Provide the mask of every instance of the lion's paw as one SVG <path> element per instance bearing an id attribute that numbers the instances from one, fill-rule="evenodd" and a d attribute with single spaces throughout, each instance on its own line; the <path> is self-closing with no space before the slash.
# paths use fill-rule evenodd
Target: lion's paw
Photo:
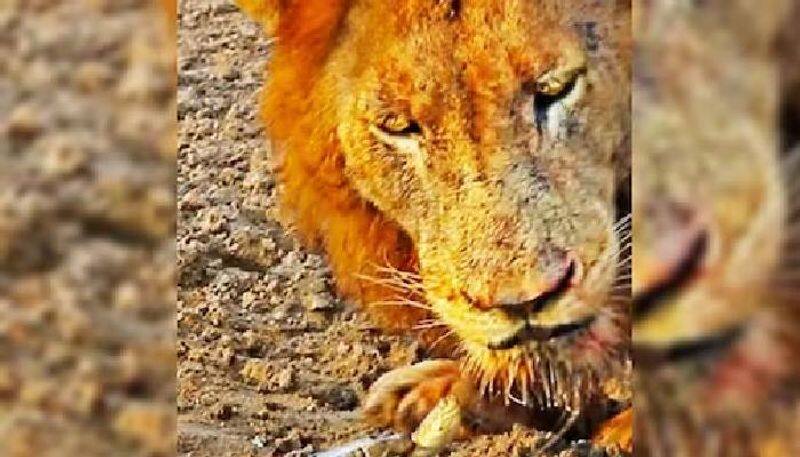
<path id="1" fill-rule="evenodd" d="M 391 427 L 398 431 L 409 433 L 415 431 L 429 413 L 443 400 L 451 398 L 458 403 L 460 407 L 467 407 L 474 399 L 474 389 L 470 381 L 462 375 L 458 362 L 449 360 L 431 360 L 394 370 L 382 376 L 371 387 L 362 409 L 365 418 L 376 425 Z M 460 435 L 466 432 L 461 430 Z"/>
<path id="2" fill-rule="evenodd" d="M 607 447 L 615 447 L 627 452 L 632 452 L 633 444 L 633 408 L 628 408 L 613 418 L 605 422 L 600 429 L 595 435 L 592 441 L 597 445 Z"/>

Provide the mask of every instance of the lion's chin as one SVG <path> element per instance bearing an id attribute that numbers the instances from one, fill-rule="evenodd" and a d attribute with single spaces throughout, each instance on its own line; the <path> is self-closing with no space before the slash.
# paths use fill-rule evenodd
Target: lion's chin
<path id="1" fill-rule="evenodd" d="M 483 397 L 489 399 L 500 399 L 507 404 L 514 403 L 541 409 L 559 409 L 578 410 L 591 398 L 596 398 L 600 391 L 599 378 L 592 371 L 561 358 L 561 354 L 547 346 L 533 342 L 526 345 L 504 350 L 493 350 L 483 346 L 465 344 L 466 355 L 462 360 L 465 372 L 470 374 Z"/>
<path id="2" fill-rule="evenodd" d="M 507 348 L 493 348 L 485 344 L 462 340 L 461 347 L 464 351 L 462 359 L 464 370 L 472 376 L 482 396 L 489 398 L 501 398 L 506 403 L 519 403 L 544 409 L 553 408 L 580 409 L 582 405 L 602 395 L 602 384 L 607 379 L 625 368 L 615 361 L 619 359 L 615 343 L 616 339 L 598 336 L 598 327 L 603 327 L 596 317 L 581 322 L 580 330 L 557 337 L 543 340 L 529 339 Z"/>

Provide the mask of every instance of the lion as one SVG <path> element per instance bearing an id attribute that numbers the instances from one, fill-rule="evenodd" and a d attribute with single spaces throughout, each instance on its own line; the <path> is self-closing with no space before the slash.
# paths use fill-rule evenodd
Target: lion
<path id="1" fill-rule="evenodd" d="M 624 274 L 630 221 L 621 202 L 629 195 L 630 2 L 523 0 L 404 0 L 395 2 L 239 0 L 240 6 L 277 38 L 262 99 L 262 117 L 279 162 L 282 208 L 286 218 L 308 244 L 326 252 L 340 293 L 358 303 L 385 331 L 416 335 L 435 359 L 388 373 L 374 384 L 362 408 L 370 421 L 406 432 L 413 431 L 442 398 L 451 397 L 466 412 L 479 412 L 488 402 L 512 409 L 571 418 L 554 426 L 562 433 L 584 412 L 606 417 L 630 403 L 630 397 L 609 401 L 608 383 L 628 373 L 628 278 Z M 479 427 L 478 420 L 464 423 L 462 436 Z"/>
<path id="2" fill-rule="evenodd" d="M 798 455 L 797 419 L 792 419 L 798 396 L 794 384 L 798 374 L 797 301 L 783 253 L 791 253 L 792 232 L 789 223 L 791 181 L 786 179 L 800 169 L 781 158 L 778 130 L 778 70 L 774 53 L 775 40 L 787 4 L 778 0 L 760 3 L 711 1 L 693 5 L 662 2 L 636 4 L 637 67 L 634 76 L 636 132 L 633 144 L 633 338 L 632 349 L 635 367 L 636 455 L 744 455 L 781 456 Z"/>

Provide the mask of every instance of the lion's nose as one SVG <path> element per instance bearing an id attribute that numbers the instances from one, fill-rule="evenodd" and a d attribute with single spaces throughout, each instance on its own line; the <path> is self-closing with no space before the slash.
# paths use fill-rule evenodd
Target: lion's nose
<path id="1" fill-rule="evenodd" d="M 579 261 L 574 256 L 568 256 L 565 263 L 557 272 L 548 283 L 548 287 L 541 291 L 535 296 L 531 298 L 521 300 L 505 301 L 501 300 L 495 306 L 499 307 L 513 314 L 529 314 L 541 312 L 547 305 L 557 300 L 574 285 L 575 285 L 579 278 L 580 266 Z"/>
<path id="2" fill-rule="evenodd" d="M 633 277 L 632 287 L 633 297 L 633 315 L 637 318 L 642 318 L 664 304 L 664 299 L 681 291 L 692 281 L 701 276 L 710 256 L 711 234 L 710 227 L 700 210 L 689 204 L 670 201 L 656 201 L 645 210 L 654 234 L 653 241 L 638 251 L 634 263 L 636 273 Z"/>

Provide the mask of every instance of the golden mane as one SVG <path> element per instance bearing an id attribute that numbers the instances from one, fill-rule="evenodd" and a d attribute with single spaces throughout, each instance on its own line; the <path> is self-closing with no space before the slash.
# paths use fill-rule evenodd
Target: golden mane
<path id="1" fill-rule="evenodd" d="M 320 71 L 328 55 L 349 6 L 350 1 L 307 0 L 281 2 L 280 18 L 277 29 L 277 43 L 268 70 L 269 78 L 263 94 L 262 115 L 270 137 L 278 152 L 283 189 L 281 202 L 285 215 L 293 223 L 307 243 L 324 249 L 334 272 L 340 293 L 365 304 L 385 298 L 392 292 L 386 287 L 359 279 L 360 275 L 375 276 L 375 266 L 388 264 L 400 270 L 416 270 L 416 259 L 411 241 L 397 226 L 359 196 L 344 175 L 344 159 L 335 136 L 336 122 L 330 111 L 324 108 L 331 95 L 314 90 Z M 422 317 L 423 311 L 385 306 L 367 308 L 377 323 L 390 331 L 407 328 Z"/>

